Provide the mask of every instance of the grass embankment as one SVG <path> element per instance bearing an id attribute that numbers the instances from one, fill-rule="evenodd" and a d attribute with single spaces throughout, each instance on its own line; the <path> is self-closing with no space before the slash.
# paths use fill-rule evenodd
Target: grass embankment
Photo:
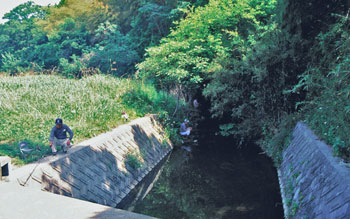
<path id="1" fill-rule="evenodd" d="M 123 110 L 128 113 L 130 120 L 148 113 L 155 113 L 166 114 L 166 109 L 171 110 L 175 108 L 175 100 L 164 93 L 158 93 L 151 84 L 146 84 L 136 80 L 128 79 L 120 79 L 110 76 L 96 75 L 80 79 L 67 79 L 59 76 L 49 75 L 43 75 L 17 77 L 0 77 L 0 156 L 5 155 L 12 157 L 15 164 L 20 165 L 34 161 L 51 152 L 48 144 L 48 140 L 51 128 L 54 126 L 54 120 L 58 117 L 63 118 L 63 122 L 71 127 L 75 135 L 73 139 L 75 143 L 109 130 L 123 123 L 121 117 Z M 25 158 L 21 158 L 18 144 L 23 141 L 26 141 L 30 148 L 34 149 L 31 154 Z"/>

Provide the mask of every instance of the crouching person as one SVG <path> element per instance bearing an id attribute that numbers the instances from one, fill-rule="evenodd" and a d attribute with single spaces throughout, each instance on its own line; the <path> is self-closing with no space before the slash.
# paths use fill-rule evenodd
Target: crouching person
<path id="1" fill-rule="evenodd" d="M 49 143 L 50 146 L 52 150 L 52 154 L 55 155 L 56 155 L 57 151 L 57 146 L 61 146 L 64 153 L 67 153 L 68 147 L 70 146 L 72 138 L 73 138 L 73 133 L 71 129 L 65 124 L 64 125 L 62 119 L 58 118 L 55 121 L 55 125 L 52 129 L 50 134 Z M 67 138 L 67 131 L 69 134 L 69 138 Z"/>
<path id="2" fill-rule="evenodd" d="M 186 119 L 185 119 L 183 123 L 181 124 L 180 129 L 180 135 L 185 136 L 189 136 L 192 129 L 192 127 L 187 127 L 188 122 L 190 121 Z"/>

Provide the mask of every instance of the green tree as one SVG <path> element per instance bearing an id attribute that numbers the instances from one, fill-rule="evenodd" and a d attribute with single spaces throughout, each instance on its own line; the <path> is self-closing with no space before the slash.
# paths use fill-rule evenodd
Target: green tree
<path id="1" fill-rule="evenodd" d="M 58 29 L 65 23 L 67 19 L 72 19 L 80 26 L 84 26 L 91 34 L 97 28 L 99 24 L 107 20 L 108 14 L 108 10 L 106 6 L 102 2 L 98 0 L 88 0 L 84 1 L 74 0 L 65 0 L 60 2 L 57 6 L 52 6 L 48 8 L 49 12 L 45 18 L 38 21 L 37 24 L 50 35 L 53 32 Z"/>
<path id="2" fill-rule="evenodd" d="M 98 42 L 91 51 L 93 55 L 92 56 L 89 62 L 89 67 L 99 68 L 103 72 L 108 73 L 112 73 L 119 76 L 132 71 L 135 64 L 139 59 L 138 53 L 131 48 L 131 44 L 130 39 L 121 34 L 116 25 L 109 22 L 101 23 L 99 27 L 96 31 L 96 37 Z"/>
<path id="3" fill-rule="evenodd" d="M 59 27 L 48 35 L 39 28 L 37 36 L 32 39 L 37 42 L 32 46 L 34 47 L 27 56 L 27 60 L 40 66 L 46 69 L 54 68 L 59 65 L 59 60 L 63 58 L 69 61 L 73 61 L 72 55 L 74 55 L 78 57 L 82 56 L 85 50 L 88 50 L 90 45 L 90 36 L 86 29 L 84 25 L 78 24 L 75 20 L 71 18 L 67 18 L 64 23 L 60 24 Z"/>
<path id="4" fill-rule="evenodd" d="M 30 19 L 37 18 L 42 19 L 46 17 L 47 11 L 42 8 L 41 6 L 37 5 L 32 1 L 28 1 L 28 2 L 21 4 L 10 11 L 3 16 L 3 19 L 7 19 L 10 21 L 15 21 L 24 22 L 29 20 Z"/>
<path id="5" fill-rule="evenodd" d="M 38 27 L 35 23 L 36 19 L 42 19 L 46 14 L 46 10 L 40 6 L 36 5 L 32 2 L 28 2 L 18 6 L 5 15 L 4 18 L 9 19 L 5 24 L 0 25 L 0 53 L 8 55 L 0 57 L 0 66 L 4 72 L 10 70 L 13 74 L 13 70 L 8 69 L 8 61 L 15 59 L 18 66 L 17 70 L 28 66 L 30 61 L 28 57 L 33 51 L 35 46 L 44 36 L 42 31 L 40 31 Z M 11 59 L 4 60 L 5 57 L 9 57 L 9 54 L 11 54 Z M 3 63 L 6 62 L 7 64 Z"/>
<path id="6" fill-rule="evenodd" d="M 190 8 L 186 13 L 185 19 L 182 19 L 166 38 L 162 39 L 160 45 L 147 49 L 146 60 L 138 65 L 140 73 L 159 81 L 159 86 L 172 87 L 177 87 L 180 85 L 185 88 L 186 92 L 190 95 L 203 88 L 206 83 L 210 80 L 210 76 L 218 65 L 214 60 L 218 57 L 238 57 L 242 59 L 249 43 L 248 38 L 254 31 L 258 29 L 259 22 L 255 17 L 256 14 L 263 18 L 262 11 L 266 8 L 271 8 L 276 2 L 270 1 L 269 5 L 265 7 L 257 7 L 266 3 L 266 1 L 260 4 L 247 0 L 231 1 L 227 0 L 219 1 L 212 0 L 205 6 L 194 9 Z M 263 16 L 269 17 L 268 14 Z M 256 6 L 256 8 L 251 7 Z"/>
<path id="7" fill-rule="evenodd" d="M 145 52 L 145 48 L 150 46 L 154 46 L 158 44 L 161 38 L 166 37 L 169 33 L 171 25 L 173 21 L 179 19 L 182 14 L 181 10 L 186 8 L 189 4 L 186 2 L 179 2 L 179 5 L 176 5 L 176 1 L 157 2 L 153 1 L 146 1 L 141 4 L 137 11 L 137 15 L 133 18 L 131 24 L 131 28 L 127 36 L 130 37 L 133 43 L 133 47 L 137 50 L 138 54 L 142 57 Z"/>

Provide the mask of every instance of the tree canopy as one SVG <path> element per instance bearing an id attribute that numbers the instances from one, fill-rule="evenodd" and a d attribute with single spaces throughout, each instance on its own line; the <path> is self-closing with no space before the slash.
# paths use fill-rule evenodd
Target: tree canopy
<path id="1" fill-rule="evenodd" d="M 9 20 L 4 24 L 0 25 L 0 41 L 4 43 L 0 44 L 0 69 L 11 74 L 16 74 L 28 70 L 57 69 L 57 66 L 63 72 L 70 72 L 69 76 L 80 75 L 84 72 L 98 72 L 111 73 L 115 75 L 122 75 L 129 74 L 135 71 L 134 65 L 141 61 L 146 47 L 157 44 L 161 38 L 167 35 L 173 21 L 180 18 L 182 8 L 191 3 L 172 1 L 133 1 L 91 0 L 84 1 L 70 0 L 65 0 L 54 6 L 41 7 L 30 1 L 17 7 L 3 17 Z"/>
<path id="2" fill-rule="evenodd" d="M 9 12 L 4 15 L 3 18 L 3 19 L 7 19 L 11 21 L 17 21 L 22 22 L 26 21 L 30 19 L 37 18 L 42 19 L 45 17 L 46 13 L 46 12 L 41 6 L 37 5 L 35 5 L 33 1 L 29 1 L 27 2 L 22 4 L 16 7 Z"/>

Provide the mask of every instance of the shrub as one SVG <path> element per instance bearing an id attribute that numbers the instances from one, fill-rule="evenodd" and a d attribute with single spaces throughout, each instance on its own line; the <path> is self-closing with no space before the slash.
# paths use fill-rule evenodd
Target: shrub
<path id="1" fill-rule="evenodd" d="M 80 78 L 83 76 L 83 72 L 86 72 L 87 66 L 87 64 L 83 62 L 84 61 L 75 55 L 73 55 L 72 57 L 71 55 L 72 62 L 70 62 L 66 59 L 64 58 L 60 58 L 59 63 L 59 68 L 61 69 L 62 75 L 63 75 L 68 78 Z"/>
<path id="2" fill-rule="evenodd" d="M 139 155 L 138 155 L 135 153 L 131 153 L 127 154 L 125 158 L 126 158 L 126 164 L 128 164 L 132 169 L 136 170 L 142 167 L 142 162 L 140 160 Z"/>
<path id="3" fill-rule="evenodd" d="M 23 61 L 11 53 L 6 52 L 3 54 L 1 54 L 2 58 L 2 70 L 9 73 L 9 75 L 13 76 L 21 72 L 23 72 L 24 69 L 21 66 L 22 62 Z"/>

